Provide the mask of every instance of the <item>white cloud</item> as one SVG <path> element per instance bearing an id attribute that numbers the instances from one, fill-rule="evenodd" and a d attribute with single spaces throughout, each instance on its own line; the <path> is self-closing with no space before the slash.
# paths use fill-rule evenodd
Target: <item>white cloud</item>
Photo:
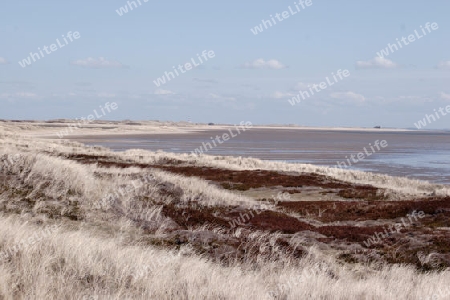
<path id="1" fill-rule="evenodd" d="M 67 93 L 52 93 L 51 96 L 57 98 L 64 98 L 64 99 L 69 97 L 73 97 L 77 96 L 77 94 L 73 92 L 69 92 Z"/>
<path id="2" fill-rule="evenodd" d="M 399 65 L 388 59 L 379 57 L 376 57 L 372 59 L 367 61 L 357 61 L 356 64 L 356 68 L 363 69 L 373 69 L 377 68 L 386 69 L 397 68 Z"/>
<path id="3" fill-rule="evenodd" d="M 450 70 L 450 61 L 442 61 L 438 63 L 437 67 L 440 69 L 446 69 Z"/>
<path id="4" fill-rule="evenodd" d="M 410 96 L 400 95 L 402 96 L 398 96 L 395 100 L 401 101 L 402 102 L 406 102 L 410 104 L 419 104 L 430 103 L 434 102 L 433 97 L 429 97 L 424 95 L 418 95 Z"/>
<path id="5" fill-rule="evenodd" d="M 157 95 L 166 95 L 175 94 L 175 93 L 169 90 L 160 89 L 156 89 L 158 90 L 155 90 L 154 94 Z"/>
<path id="6" fill-rule="evenodd" d="M 441 92 L 441 98 L 445 100 L 450 100 L 450 94 L 447 94 L 443 92 Z"/>
<path id="7" fill-rule="evenodd" d="M 247 62 L 242 65 L 241 68 L 248 69 L 282 69 L 287 67 L 277 60 L 274 59 L 266 61 L 263 59 L 258 59 L 252 62 Z"/>
<path id="8" fill-rule="evenodd" d="M 293 88 L 292 90 L 295 91 L 303 91 L 309 89 L 309 87 L 312 87 L 314 83 L 298 82 Z"/>
<path id="9" fill-rule="evenodd" d="M 34 93 L 26 92 L 17 92 L 13 94 L 4 93 L 0 94 L 0 99 L 8 99 L 19 98 L 23 99 L 36 98 L 38 97 L 38 95 Z"/>
<path id="10" fill-rule="evenodd" d="M 116 96 L 116 94 L 111 93 L 107 93 L 101 92 L 103 93 L 99 93 L 98 92 L 97 97 L 104 98 L 115 98 Z"/>
<path id="11" fill-rule="evenodd" d="M 214 99 L 220 102 L 221 101 L 236 101 L 236 98 L 234 97 L 229 97 L 216 94 L 212 93 L 210 93 L 209 96 L 209 98 Z"/>
<path id="12" fill-rule="evenodd" d="M 432 97 L 425 95 L 399 95 L 395 96 L 376 96 L 370 97 L 371 104 L 386 105 L 420 105 L 432 103 L 434 102 L 436 97 Z"/>
<path id="13" fill-rule="evenodd" d="M 288 93 L 279 92 L 281 91 L 277 91 L 272 94 L 272 98 L 277 99 L 281 99 L 285 98 L 292 97 L 295 95 L 291 93 L 286 92 Z"/>
<path id="14" fill-rule="evenodd" d="M 430 103 L 434 102 L 433 97 L 430 97 L 426 95 L 398 95 L 400 96 L 391 97 L 387 97 L 377 102 L 381 104 L 400 104 L 417 105 L 421 105 Z"/>
<path id="15" fill-rule="evenodd" d="M 0 58 L 0 65 L 6 64 L 10 64 L 9 63 L 5 58 L 1 57 Z"/>
<path id="16" fill-rule="evenodd" d="M 38 96 L 34 93 L 26 92 L 19 92 L 15 94 L 17 95 L 16 96 L 24 98 L 33 98 Z"/>
<path id="17" fill-rule="evenodd" d="M 331 92 L 330 97 L 336 99 L 349 100 L 357 102 L 363 102 L 365 101 L 365 97 L 362 95 L 350 91 L 346 92 L 338 92 L 332 93 Z"/>
<path id="18" fill-rule="evenodd" d="M 209 79 L 197 78 L 193 78 L 193 81 L 208 83 L 218 83 L 218 81 L 214 79 Z"/>
<path id="19" fill-rule="evenodd" d="M 74 61 L 72 61 L 71 64 L 74 65 L 89 68 L 97 68 L 95 69 L 104 68 L 126 68 L 127 66 L 117 61 L 110 61 L 102 57 L 100 57 L 97 59 L 89 57 L 85 59 L 81 59 Z"/>

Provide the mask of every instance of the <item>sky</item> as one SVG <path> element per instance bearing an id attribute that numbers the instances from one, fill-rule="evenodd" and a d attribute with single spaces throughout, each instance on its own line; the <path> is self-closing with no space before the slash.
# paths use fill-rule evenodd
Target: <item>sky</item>
<path id="1" fill-rule="evenodd" d="M 381 127 L 415 128 L 414 124 L 450 104 L 450 1 L 359 1 L 303 0 L 303 4 L 289 0 L 275 1 L 198 1 L 120 0 L 96 1 L 14 0 L 2 3 L 0 13 L 0 118 L 42 120 L 85 117 L 113 102 L 117 103 L 117 109 L 108 111 L 101 118 L 111 120 L 150 120 L 208 122 L 234 124 L 245 120 L 257 124 L 294 124 L 308 126 Z M 439 118 L 428 118 L 427 129 L 450 129 L 450 117 L 438 112 Z M 309 91 L 309 97 L 292 99 L 328 78 L 333 84 L 326 84 Z M 167 72 L 175 75 L 163 83 L 157 81 Z M 349 76 L 332 78 L 346 69 Z M 39 48 L 45 55 L 30 57 L 30 52 L 39 55 Z M 187 71 L 187 62 L 198 65 Z M 257 25 L 261 29 L 255 34 Z"/>

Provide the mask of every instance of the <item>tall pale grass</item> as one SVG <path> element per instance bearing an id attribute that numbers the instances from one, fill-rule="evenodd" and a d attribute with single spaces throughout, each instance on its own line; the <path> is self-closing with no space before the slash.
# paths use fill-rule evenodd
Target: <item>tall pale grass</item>
<path id="1" fill-rule="evenodd" d="M 0 215 L 0 251 L 12 248 L 42 229 L 57 223 L 60 228 L 28 247 L 20 247 L 16 253 L 0 264 L 0 298 L 7 299 L 429 299 L 435 293 L 435 299 L 445 299 L 450 278 L 450 272 L 417 273 L 412 267 L 395 265 L 383 266 L 378 269 L 356 264 L 351 266 L 338 263 L 331 254 L 325 254 L 314 248 L 309 249 L 307 256 L 298 261 L 265 261 L 258 264 L 236 263 L 226 266 L 215 263 L 188 251 L 184 254 L 152 247 L 139 242 L 144 233 L 134 225 L 150 218 L 156 223 L 154 230 L 155 234 L 171 221 L 162 215 L 158 201 L 172 201 L 171 197 L 161 194 L 158 185 L 170 183 L 184 191 L 180 201 L 187 203 L 192 200 L 211 206 L 252 205 L 253 200 L 221 190 L 198 178 L 187 178 L 157 170 L 102 168 L 94 164 L 84 165 L 64 158 L 75 153 L 105 156 L 112 160 L 146 163 L 161 163 L 170 159 L 177 159 L 189 164 L 234 169 L 262 169 L 301 172 L 314 172 L 357 183 L 365 182 L 387 187 L 400 195 L 420 195 L 424 193 L 448 194 L 448 188 L 407 179 L 397 179 L 387 176 L 351 171 L 330 170 L 308 165 L 289 164 L 241 158 L 182 155 L 134 150 L 123 153 L 113 153 L 103 148 L 93 148 L 66 141 L 51 142 L 4 134 L 0 144 L 0 157 L 20 154 L 19 159 L 1 169 L 0 202 L 3 208 L 18 207 L 21 212 Z M 71 206 L 76 202 L 83 216 L 83 220 L 50 219 L 40 212 L 59 211 Z M 112 202 L 114 211 L 96 209 L 95 204 L 110 193 L 116 195 Z M 255 240 L 255 247 L 260 246 L 257 241 L 271 238 L 270 234 L 254 232 L 248 237 Z M 25 196 L 39 202 L 34 207 L 20 206 Z M 141 186 L 135 182 L 148 175 L 155 179 Z M 114 192 L 122 186 L 138 186 L 118 195 Z M 142 197 L 155 200 L 144 205 Z"/>
<path id="2" fill-rule="evenodd" d="M 223 267 L 191 254 L 170 253 L 166 251 L 145 247 L 124 245 L 119 238 L 97 236 L 94 230 L 86 227 L 78 230 L 72 230 L 64 226 L 30 247 L 24 248 L 7 262 L 0 265 L 0 294 L 6 299 L 84 299 L 139 299 L 273 299 L 271 295 L 279 299 L 425 299 L 433 294 L 446 291 L 450 278 L 449 272 L 418 274 L 411 267 L 393 266 L 376 271 L 362 267 L 350 269 L 344 268 L 329 258 L 325 257 L 311 249 L 310 255 L 304 258 L 300 267 L 285 266 L 279 269 L 276 262 L 270 263 L 259 269 L 242 269 L 239 265 Z M 0 244 L 2 248 L 16 243 L 31 236 L 42 227 L 31 223 L 26 224 L 18 218 L 2 217 L 0 221 Z M 140 272 L 144 268 L 151 271 Z"/>

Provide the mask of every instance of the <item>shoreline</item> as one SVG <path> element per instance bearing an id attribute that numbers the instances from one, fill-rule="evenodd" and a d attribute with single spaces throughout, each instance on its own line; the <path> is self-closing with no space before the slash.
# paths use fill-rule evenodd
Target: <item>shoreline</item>
<path id="1" fill-rule="evenodd" d="M 225 131 L 234 127 L 234 124 L 219 124 L 209 125 L 205 123 L 171 122 L 149 121 L 96 121 L 76 128 L 64 138 L 71 139 L 75 138 L 79 139 L 85 136 L 99 136 L 103 137 L 112 136 L 118 137 L 123 136 L 141 136 L 151 134 L 186 134 L 211 131 L 223 130 Z M 36 137 L 60 139 L 57 134 L 63 130 L 67 130 L 70 124 L 76 124 L 76 120 L 36 121 L 0 120 L 0 124 L 7 128 L 12 127 L 16 130 L 18 129 L 22 134 L 27 135 L 31 134 Z M 421 130 L 397 128 L 378 128 L 356 127 L 321 127 L 293 125 L 257 125 L 253 124 L 252 128 L 256 129 L 273 130 L 319 131 L 324 132 L 328 131 L 345 132 L 373 132 L 377 133 L 410 132 L 447 132 L 444 130 Z"/>
<path id="2" fill-rule="evenodd" d="M 436 179 L 443 172 L 444 165 L 438 166 L 432 163 L 437 160 L 445 161 L 440 152 L 436 152 L 436 157 L 420 155 L 424 150 L 420 143 L 425 140 L 441 144 L 447 133 L 437 132 L 423 132 L 415 130 L 399 129 L 324 127 L 285 126 L 277 125 L 252 125 L 252 128 L 242 136 L 231 139 L 222 145 L 202 151 L 210 155 L 251 157 L 271 161 L 285 161 L 323 166 L 332 166 L 341 161 L 345 161 L 346 155 L 355 153 L 377 140 L 388 140 L 390 146 L 382 152 L 363 161 L 354 169 L 366 172 L 372 172 L 429 181 L 441 184 L 450 184 L 449 179 Z M 208 142 L 213 145 L 213 137 L 234 130 L 234 125 L 215 125 L 151 121 L 139 122 L 128 121 L 110 122 L 99 120 L 82 127 L 70 129 L 68 120 L 55 120 L 46 122 L 16 121 L 0 122 L 0 132 L 16 134 L 48 141 L 73 141 L 92 146 L 102 146 L 119 152 L 131 149 L 141 149 L 179 153 L 190 153 L 204 144 L 209 147 Z M 412 161 L 410 148 L 406 142 L 410 140 L 419 146 L 413 149 L 417 161 Z M 403 159 L 393 164 L 383 163 L 383 159 L 388 161 L 403 153 Z M 398 138 L 398 144 L 389 142 Z M 439 149 L 448 149 L 443 144 Z M 329 146 L 335 150 L 330 151 Z"/>

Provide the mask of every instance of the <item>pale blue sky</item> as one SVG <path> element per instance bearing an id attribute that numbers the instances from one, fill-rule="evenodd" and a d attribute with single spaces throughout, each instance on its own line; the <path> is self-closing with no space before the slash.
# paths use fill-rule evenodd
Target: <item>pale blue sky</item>
<path id="1" fill-rule="evenodd" d="M 16 0 L 1 4 L 0 19 L 0 119 L 45 119 L 85 117 L 105 102 L 117 102 L 120 108 L 105 117 L 109 119 L 152 119 L 180 121 L 237 123 L 243 120 L 256 124 L 287 123 L 314 126 L 357 126 L 414 127 L 414 123 L 436 109 L 450 105 L 450 20 L 448 16 L 450 1 L 396 1 L 312 1 L 312 5 L 256 35 L 249 30 L 260 24 L 261 20 L 294 6 L 294 1 L 165 1 L 151 0 L 121 16 L 115 12 L 128 1 L 84 1 Z M 348 69 L 352 75 L 293 107 L 287 101 L 309 83 L 319 83 L 339 69 Z M 215 56 L 196 69 L 187 72 L 157 88 L 153 82 L 174 66 L 187 62 L 204 50 L 214 50 Z M 378 51 L 402 37 L 413 33 L 428 22 L 436 22 L 439 28 L 386 57 L 381 63 L 374 60 Z M 18 63 L 45 45 L 49 46 L 69 31 L 79 31 L 81 38 L 23 68 Z M 450 115 L 430 124 L 427 128 L 450 128 Z M 276 64 L 262 64 L 263 68 L 254 62 L 261 59 L 265 62 L 276 59 Z M 91 62 L 99 62 L 102 56 L 104 66 L 98 67 Z M 358 60 L 360 66 L 367 65 L 373 67 L 357 68 Z"/>

